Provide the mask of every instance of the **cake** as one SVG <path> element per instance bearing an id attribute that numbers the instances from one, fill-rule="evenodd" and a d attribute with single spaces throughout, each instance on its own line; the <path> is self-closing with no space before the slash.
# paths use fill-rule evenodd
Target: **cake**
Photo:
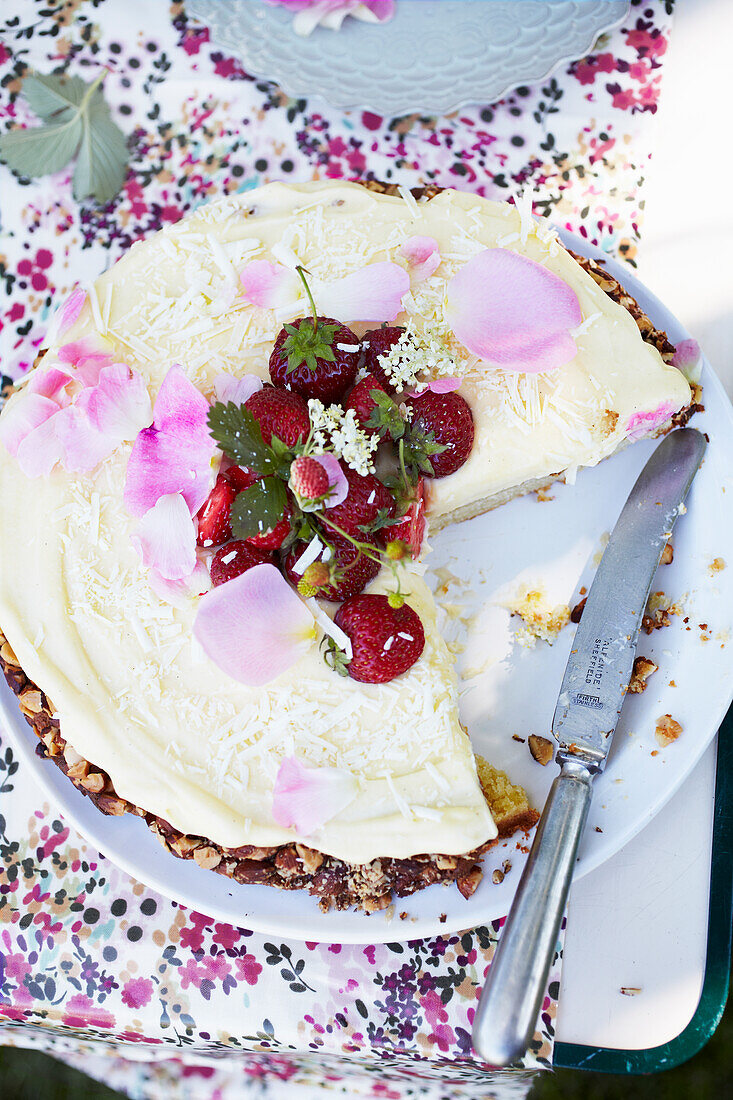
<path id="1" fill-rule="evenodd" d="M 242 882 L 310 890 L 326 906 L 377 909 L 430 883 L 455 880 L 466 897 L 478 883 L 480 856 L 500 838 L 537 820 L 524 792 L 484 761 L 479 768 L 458 715 L 456 675 L 424 576 L 425 535 L 597 463 L 634 439 L 665 432 L 694 409 L 689 382 L 668 360 L 675 350 L 603 268 L 573 255 L 527 209 L 462 193 L 333 182 L 268 186 L 213 202 L 133 248 L 85 291 L 76 290 L 55 318 L 42 359 L 0 416 L 0 494 L 5 519 L 0 536 L 0 661 L 46 753 L 107 813 L 137 812 L 173 853 Z"/>

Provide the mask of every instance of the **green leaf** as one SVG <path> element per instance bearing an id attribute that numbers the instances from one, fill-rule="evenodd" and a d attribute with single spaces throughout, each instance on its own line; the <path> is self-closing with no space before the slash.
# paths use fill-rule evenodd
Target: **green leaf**
<path id="1" fill-rule="evenodd" d="M 272 530 L 283 517 L 287 500 L 286 490 L 282 481 L 277 478 L 268 477 L 252 485 L 238 494 L 232 506 L 231 515 L 232 531 L 236 538 L 247 539 Z"/>
<path id="2" fill-rule="evenodd" d="M 309 370 L 317 370 L 317 360 L 333 362 L 335 357 L 332 347 L 334 336 L 340 325 L 318 322 L 315 326 L 309 317 L 297 323 L 284 326 L 288 335 L 284 343 L 283 348 L 288 359 L 287 375 L 305 362 Z"/>
<path id="3" fill-rule="evenodd" d="M 81 105 L 88 86 L 80 76 L 68 77 L 31 73 L 23 82 L 22 93 L 32 110 L 46 122 L 57 119 L 59 112 L 73 110 Z"/>
<path id="4" fill-rule="evenodd" d="M 83 135 L 83 125 L 78 116 L 61 124 L 14 130 L 0 136 L 0 159 L 14 171 L 23 176 L 34 178 L 58 171 L 67 165 L 77 152 Z"/>
<path id="5" fill-rule="evenodd" d="M 100 202 L 107 202 L 117 194 L 124 181 L 128 160 L 125 136 L 114 121 L 99 85 L 105 74 L 105 69 L 94 82 L 87 84 L 80 78 L 32 73 L 23 82 L 23 93 L 29 105 L 48 125 L 14 130 L 0 136 L 0 159 L 16 172 L 32 178 L 52 173 L 64 167 L 78 154 L 73 183 L 74 197 L 79 200 L 92 195 Z"/>
<path id="6" fill-rule="evenodd" d="M 373 408 L 367 421 L 365 427 L 373 432 L 378 432 L 381 436 L 387 434 L 395 441 L 402 437 L 405 431 L 405 420 L 396 403 L 388 394 L 376 388 L 371 390 L 369 395 L 375 403 L 376 408 Z"/>
<path id="7" fill-rule="evenodd" d="M 269 475 L 279 473 L 280 462 L 272 448 L 264 443 L 260 427 L 252 412 L 244 406 L 231 403 L 215 403 L 208 412 L 208 424 L 212 437 L 231 460 L 261 474 Z"/>
<path id="8" fill-rule="evenodd" d="M 118 193 L 124 183 L 128 160 L 125 137 L 112 118 L 109 107 L 102 95 L 101 90 L 96 90 L 90 98 L 87 109 L 87 120 L 73 178 L 73 193 L 78 202 L 91 194 L 101 203 L 108 202 Z"/>

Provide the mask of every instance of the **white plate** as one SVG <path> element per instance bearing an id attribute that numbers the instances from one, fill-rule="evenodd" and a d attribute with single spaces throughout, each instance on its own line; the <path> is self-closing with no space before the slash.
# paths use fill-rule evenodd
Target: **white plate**
<path id="1" fill-rule="evenodd" d="M 649 822 L 689 774 L 714 735 L 733 696 L 733 672 L 728 639 L 733 610 L 733 409 L 713 370 L 706 363 L 703 376 L 705 411 L 693 424 L 708 433 L 712 442 L 674 535 L 675 562 L 660 568 L 654 587 L 685 603 L 689 624 L 676 617 L 670 627 L 642 636 L 638 650 L 660 665 L 644 693 L 627 698 L 606 772 L 597 780 L 576 874 L 581 877 L 610 857 Z M 580 585 L 589 583 L 604 533 L 610 531 L 638 474 L 656 444 L 642 441 L 593 469 L 581 471 L 574 486 L 555 485 L 551 502 L 539 503 L 534 494 L 441 533 L 432 540 L 431 570 L 443 566 L 470 582 L 474 596 L 454 586 L 446 598 L 479 616 L 458 666 L 466 671 L 486 663 L 485 671 L 467 682 L 461 706 L 475 749 L 524 785 L 538 809 L 543 803 L 557 768 L 540 766 L 513 736 L 547 735 L 574 630 L 565 627 L 555 645 L 526 649 L 512 642 L 517 621 L 495 602 L 522 581 L 543 583 L 557 602 L 575 603 Z M 0 703 L 19 753 L 57 807 L 79 832 L 128 873 L 167 896 L 211 916 L 258 931 L 324 942 L 385 942 L 453 931 L 482 924 L 507 914 L 525 857 L 523 836 L 498 846 L 486 856 L 484 880 L 468 902 L 453 888 L 435 886 L 396 903 L 398 915 L 320 912 L 314 898 L 258 886 L 243 886 L 167 854 L 139 819 L 104 817 L 51 762 L 35 756 L 36 738 L 21 716 L 11 691 L 3 682 Z M 606 264 L 675 343 L 689 336 L 671 314 L 618 263 Z M 669 712 L 684 728 L 678 742 L 659 752 L 653 735 L 657 718 Z M 562 233 L 565 244 L 586 255 L 598 254 L 573 234 Z M 501 885 L 493 885 L 491 872 L 508 858 L 513 866 Z M 729 567 L 714 574 L 707 568 L 716 556 L 725 560 Z M 699 624 L 707 624 L 710 640 L 703 643 Z M 448 638 L 459 619 L 448 619 Z"/>
<path id="2" fill-rule="evenodd" d="M 308 39 L 297 36 L 292 28 L 292 12 L 282 7 L 272 7 L 259 0 L 187 0 L 186 13 L 207 23 L 213 43 L 241 58 L 248 72 L 264 80 L 274 80 L 292 97 L 319 95 L 336 108 L 365 108 L 389 117 L 416 111 L 431 114 L 446 113 L 470 102 L 494 103 L 513 87 L 543 80 L 558 65 L 586 55 L 599 35 L 621 23 L 629 9 L 629 0 L 426 0 L 399 0 L 394 18 L 386 24 L 370 25 L 348 17 L 338 33 L 318 27 Z"/>

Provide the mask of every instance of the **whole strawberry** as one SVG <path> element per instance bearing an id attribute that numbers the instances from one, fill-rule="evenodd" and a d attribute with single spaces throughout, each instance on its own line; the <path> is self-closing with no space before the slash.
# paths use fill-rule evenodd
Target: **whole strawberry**
<path id="1" fill-rule="evenodd" d="M 216 587 L 238 576 L 256 565 L 272 561 L 272 555 L 254 547 L 241 540 L 237 540 L 228 543 L 218 549 L 211 562 L 210 571 L 212 585 Z"/>
<path id="2" fill-rule="evenodd" d="M 313 457 L 300 455 L 294 459 L 290 468 L 289 486 L 304 510 L 309 510 L 312 503 L 322 499 L 328 493 L 330 486 L 329 478 L 324 466 Z"/>
<path id="3" fill-rule="evenodd" d="M 232 532 L 230 518 L 232 505 L 238 491 L 225 475 L 220 473 L 208 498 L 198 513 L 198 526 L 197 543 L 203 547 L 212 547 L 225 542 L 232 537 Z"/>
<path id="4" fill-rule="evenodd" d="M 345 406 L 346 410 L 353 409 L 357 421 L 362 428 L 366 427 L 369 419 L 377 405 L 371 394 L 374 390 L 384 393 L 386 392 L 384 385 L 380 382 L 374 374 L 368 374 L 356 384 L 349 395 Z"/>
<path id="5" fill-rule="evenodd" d="M 349 485 L 348 495 L 341 504 L 325 509 L 322 514 L 325 530 L 330 535 L 328 524 L 330 522 L 360 539 L 368 538 L 368 533 L 361 529 L 373 524 L 381 512 L 384 517 L 394 517 L 396 510 L 395 499 L 383 483 L 373 474 L 361 475 L 343 464 L 342 468 Z"/>
<path id="6" fill-rule="evenodd" d="M 359 339 L 349 328 L 332 318 L 314 317 L 300 319 L 284 327 L 279 333 L 269 360 L 270 377 L 275 385 L 295 392 L 305 398 L 315 398 L 326 404 L 338 402 L 353 384 L 357 373 L 361 347 Z"/>
<path id="7" fill-rule="evenodd" d="M 337 611 L 334 621 L 350 638 L 352 646 L 352 656 L 346 665 L 348 675 L 359 682 L 372 683 L 385 683 L 404 673 L 417 662 L 423 651 L 425 639 L 423 625 L 417 613 L 405 602 L 399 607 L 392 607 L 386 595 L 365 594 L 347 599 Z"/>
<path id="8" fill-rule="evenodd" d="M 307 404 L 299 395 L 266 384 L 263 389 L 252 395 L 245 404 L 259 424 L 264 443 L 270 446 L 273 434 L 290 448 L 305 440 L 310 430 L 310 419 Z"/>
<path id="9" fill-rule="evenodd" d="M 387 373 L 379 362 L 379 356 L 388 354 L 397 342 L 404 331 L 402 327 L 392 326 L 368 331 L 362 338 L 362 346 L 363 352 L 361 364 L 366 371 L 374 376 L 386 392 L 393 395 L 396 391 Z"/>
<path id="10" fill-rule="evenodd" d="M 335 534 L 329 533 L 328 538 L 333 547 L 334 554 L 328 563 L 333 578 L 330 584 L 319 586 L 318 597 L 333 602 L 338 602 L 360 593 L 379 572 L 381 567 L 379 562 L 369 557 L 347 540 Z M 285 559 L 285 570 L 288 578 L 294 586 L 298 587 L 302 575 L 296 571 L 295 566 L 307 547 L 302 543 L 292 548 Z M 362 534 L 362 541 L 367 541 Z"/>
<path id="11" fill-rule="evenodd" d="M 474 422 L 470 406 L 457 392 L 439 393 L 427 390 L 418 396 L 406 398 L 405 405 L 412 410 L 409 434 L 410 461 L 425 475 L 440 478 L 453 473 L 465 463 L 473 447 L 474 435 Z"/>

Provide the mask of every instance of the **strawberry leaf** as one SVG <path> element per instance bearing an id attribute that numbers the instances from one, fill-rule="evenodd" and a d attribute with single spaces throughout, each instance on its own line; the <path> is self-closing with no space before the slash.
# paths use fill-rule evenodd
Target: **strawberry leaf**
<path id="1" fill-rule="evenodd" d="M 282 461 L 272 448 L 263 442 L 260 426 L 250 410 L 244 406 L 231 403 L 215 403 L 208 412 L 208 424 L 212 437 L 228 457 L 236 464 L 265 475 L 278 474 Z"/>
<path id="2" fill-rule="evenodd" d="M 375 403 L 365 426 L 368 431 L 376 432 L 381 436 L 389 435 L 395 441 L 402 437 L 405 431 L 405 420 L 396 403 L 388 394 L 377 388 L 371 390 L 369 395 Z"/>
<path id="3" fill-rule="evenodd" d="M 78 76 L 31 74 L 23 82 L 23 93 L 29 105 L 47 125 L 16 129 L 0 136 L 0 159 L 20 175 L 34 178 L 58 171 L 78 155 L 73 182 L 74 197 L 79 200 L 91 195 L 101 202 L 107 202 L 117 194 L 125 178 L 128 159 L 125 136 L 113 120 L 99 85 L 106 74 L 105 69 L 93 83 L 87 84 Z"/>
<path id="4" fill-rule="evenodd" d="M 247 539 L 272 530 L 283 517 L 287 499 L 285 487 L 282 481 L 277 478 L 267 477 L 244 490 L 237 495 L 231 509 L 231 521 L 232 531 L 236 538 Z"/>
<path id="5" fill-rule="evenodd" d="M 285 329 L 288 334 L 283 346 L 288 362 L 286 374 L 289 374 L 304 362 L 310 370 L 317 370 L 317 360 L 334 362 L 335 357 L 332 347 L 334 335 L 340 326 L 336 324 L 325 324 L 320 321 L 313 322 L 309 319 L 303 319 L 297 324 L 286 325 Z"/>

